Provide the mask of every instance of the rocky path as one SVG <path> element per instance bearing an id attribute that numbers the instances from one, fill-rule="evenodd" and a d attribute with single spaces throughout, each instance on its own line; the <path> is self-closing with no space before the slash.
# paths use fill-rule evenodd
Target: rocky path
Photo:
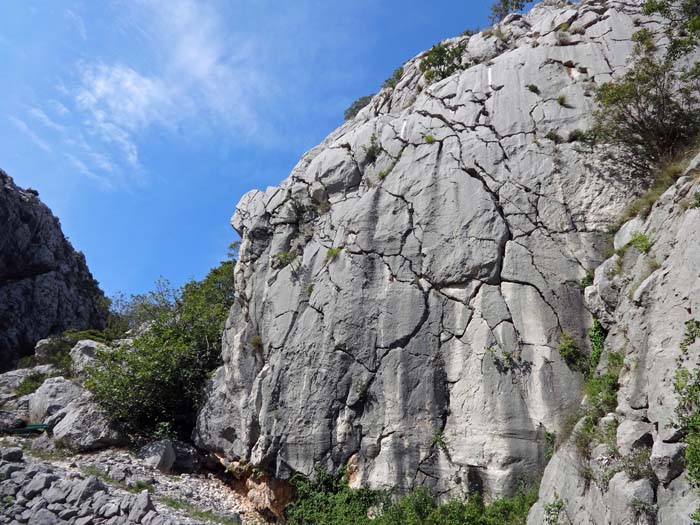
<path id="1" fill-rule="evenodd" d="M 56 524 L 94 525 L 105 524 L 113 525 L 137 523 L 145 525 L 215 525 L 243 524 L 260 525 L 268 522 L 255 512 L 249 503 L 213 474 L 192 474 L 168 475 L 147 467 L 140 460 L 124 450 L 109 450 L 85 455 L 39 454 L 31 451 L 31 440 L 11 437 L 2 439 L 0 450 L 0 524 L 51 525 Z"/>

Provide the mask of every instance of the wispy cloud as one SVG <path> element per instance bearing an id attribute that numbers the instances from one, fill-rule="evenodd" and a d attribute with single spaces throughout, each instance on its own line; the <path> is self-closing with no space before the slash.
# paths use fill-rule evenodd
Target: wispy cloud
<path id="1" fill-rule="evenodd" d="M 48 143 L 38 136 L 29 126 L 24 120 L 18 118 L 13 116 L 8 116 L 9 120 L 13 123 L 16 128 L 26 136 L 38 147 L 47 153 L 52 153 L 52 148 L 48 144 Z"/>
<path id="2" fill-rule="evenodd" d="M 87 32 L 85 24 L 83 18 L 72 10 L 68 8 L 64 13 L 66 19 L 72 22 L 82 40 L 87 40 Z"/>
<path id="3" fill-rule="evenodd" d="M 81 174 L 98 182 L 103 185 L 107 188 L 111 188 L 112 186 L 109 180 L 96 174 L 91 170 L 88 167 L 84 162 L 75 156 L 69 153 L 64 153 L 65 157 L 73 167 L 75 169 Z"/>
<path id="4" fill-rule="evenodd" d="M 123 161 L 133 168 L 139 168 L 139 139 L 144 132 L 154 128 L 175 132 L 186 128 L 191 135 L 203 132 L 232 133 L 247 140 L 268 139 L 270 133 L 263 133 L 256 107 L 269 91 L 269 85 L 255 60 L 255 43 L 248 38 L 236 38 L 223 22 L 220 14 L 209 5 L 191 0 L 143 0 L 125 5 L 130 30 L 142 36 L 148 48 L 143 51 L 152 58 L 137 66 L 121 62 L 83 62 L 78 65 L 80 85 L 72 93 L 75 104 L 85 117 L 87 126 L 104 141 L 120 152 Z"/>
<path id="5" fill-rule="evenodd" d="M 61 132 L 65 131 L 65 127 L 59 124 L 54 121 L 41 109 L 36 107 L 32 107 L 28 111 L 31 116 L 36 120 L 46 127 L 54 131 Z"/>

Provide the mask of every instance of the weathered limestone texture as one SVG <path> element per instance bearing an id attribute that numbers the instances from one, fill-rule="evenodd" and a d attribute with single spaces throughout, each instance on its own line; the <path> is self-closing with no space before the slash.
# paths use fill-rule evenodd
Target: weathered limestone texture
<path id="1" fill-rule="evenodd" d="M 103 328 L 107 312 L 103 293 L 87 268 L 83 254 L 75 250 L 62 233 L 59 221 L 40 200 L 35 191 L 19 188 L 7 174 L 0 169 L 0 371 L 11 369 L 19 357 L 32 354 L 36 343 L 43 338 L 71 329 Z"/>
<path id="2" fill-rule="evenodd" d="M 528 524 L 541 524 L 545 505 L 553 501 L 555 492 L 566 505 L 566 514 L 572 524 L 635 524 L 684 525 L 693 523 L 690 517 L 698 504 L 696 491 L 690 487 L 684 469 L 684 444 L 674 423 L 677 398 L 673 384 L 688 321 L 700 321 L 700 209 L 691 204 L 700 192 L 699 172 L 700 156 L 690 163 L 687 173 L 657 201 L 646 220 L 633 220 L 634 233 L 646 235 L 653 244 L 648 253 L 643 253 L 631 246 L 624 250 L 624 256 L 615 255 L 596 270 L 594 284 L 586 289 L 586 298 L 592 309 L 610 331 L 606 341 L 606 351 L 615 351 L 624 355 L 616 411 L 604 418 L 616 425 L 615 449 L 596 447 L 589 462 L 581 458 L 571 442 L 557 452 L 545 471 L 540 491 L 540 502 L 533 508 Z M 644 448 L 650 449 L 649 466 L 650 470 L 642 480 L 622 483 L 625 472 L 624 458 L 632 457 Z M 683 365 L 692 368 L 700 357 L 700 339 L 688 345 Z M 644 482 L 650 486 L 639 493 L 640 482 Z"/>
<path id="3" fill-rule="evenodd" d="M 447 40 L 450 45 L 465 42 L 464 71 L 427 86 L 419 69 L 422 54 L 407 63 L 397 87 L 383 89 L 366 108 L 306 154 L 281 186 L 244 195 L 231 221 L 243 239 L 236 271 L 237 303 L 233 306 L 224 337 L 224 365 L 212 380 L 195 436 L 198 443 L 231 460 L 243 458 L 283 479 L 295 472 L 311 474 L 316 466 L 333 471 L 348 465 L 352 484 L 403 491 L 425 485 L 444 497 L 462 495 L 467 488 L 483 489 L 491 498 L 513 492 L 521 481 L 534 478 L 546 465 L 547 432 L 558 432 L 569 414 L 581 404 L 582 375 L 569 369 L 556 350 L 565 331 L 585 350 L 592 319 L 580 287 L 581 279 L 601 263 L 611 227 L 638 187 L 578 142 L 568 140 L 572 132 L 588 128 L 595 87 L 626 71 L 638 22 L 652 28 L 659 23 L 640 14 L 639 2 L 585 1 L 572 5 L 544 1 L 525 16 L 510 15 L 501 26 L 501 32 Z"/>

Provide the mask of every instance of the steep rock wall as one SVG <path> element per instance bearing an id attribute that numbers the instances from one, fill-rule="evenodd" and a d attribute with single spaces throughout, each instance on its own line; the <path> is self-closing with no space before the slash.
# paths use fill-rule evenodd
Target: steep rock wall
<path id="1" fill-rule="evenodd" d="M 198 443 L 232 460 L 242 457 L 284 479 L 296 471 L 310 475 L 316 466 L 333 471 L 347 465 L 352 484 L 400 490 L 424 485 L 447 497 L 475 488 L 494 496 L 512 492 L 521 481 L 536 476 L 546 464 L 546 432 L 558 432 L 569 413 L 579 405 L 582 378 L 567 367 L 557 351 L 562 332 L 570 333 L 582 348 L 587 348 L 586 331 L 592 321 L 578 283 L 602 262 L 608 229 L 633 195 L 634 184 L 578 144 L 553 140 L 588 126 L 595 86 L 624 71 L 633 47 L 630 38 L 640 25 L 657 25 L 640 14 L 639 2 L 588 0 L 572 6 L 546 0 L 525 16 L 510 15 L 499 32 L 452 39 L 449 44 L 466 43 L 463 71 L 428 87 L 419 69 L 422 54 L 407 63 L 399 84 L 376 95 L 370 105 L 305 155 L 281 186 L 244 195 L 231 221 L 243 239 L 236 271 L 237 299 L 224 335 L 224 365 L 212 380 L 195 436 Z"/>
<path id="2" fill-rule="evenodd" d="M 107 314 L 103 294 L 87 268 L 83 254 L 76 252 L 63 234 L 58 220 L 32 190 L 25 190 L 15 185 L 11 177 L 0 169 L 0 372 L 12 367 L 20 356 L 32 354 L 35 343 L 42 338 L 71 329 L 102 328 Z"/>
<path id="3" fill-rule="evenodd" d="M 596 270 L 594 284 L 586 290 L 587 302 L 609 331 L 605 352 L 617 352 L 624 356 L 615 412 L 607 415 L 598 424 L 601 436 L 612 427 L 612 443 L 591 443 L 591 460 L 582 457 L 573 437 L 554 456 L 543 476 L 539 501 L 532 510 L 528 523 L 532 525 L 543 523 L 545 506 L 558 500 L 564 504 L 559 523 L 586 524 L 614 523 L 619 525 L 648 524 L 691 525 L 691 516 L 698 503 L 697 492 L 689 485 L 684 468 L 684 443 L 676 425 L 677 395 L 674 388 L 674 378 L 681 358 L 683 368 L 695 369 L 700 361 L 700 338 L 688 345 L 686 356 L 681 356 L 681 344 L 686 336 L 686 321 L 700 321 L 700 208 L 693 204 L 700 199 L 700 156 L 690 163 L 685 175 L 659 199 L 646 220 L 634 219 L 625 225 L 615 237 L 615 246 L 620 252 L 607 260 Z M 652 471 L 634 480 L 624 462 L 645 448 L 651 448 L 650 464 Z M 648 254 L 627 245 L 635 233 L 646 235 L 653 244 Z"/>

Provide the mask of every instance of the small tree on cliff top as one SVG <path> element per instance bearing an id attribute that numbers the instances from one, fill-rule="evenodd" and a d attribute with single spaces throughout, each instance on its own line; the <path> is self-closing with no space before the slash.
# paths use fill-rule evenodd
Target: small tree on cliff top
<path id="1" fill-rule="evenodd" d="M 497 0 L 491 7 L 491 11 L 490 20 L 492 24 L 500 22 L 512 12 L 520 11 L 524 9 L 526 2 L 525 0 Z"/>

